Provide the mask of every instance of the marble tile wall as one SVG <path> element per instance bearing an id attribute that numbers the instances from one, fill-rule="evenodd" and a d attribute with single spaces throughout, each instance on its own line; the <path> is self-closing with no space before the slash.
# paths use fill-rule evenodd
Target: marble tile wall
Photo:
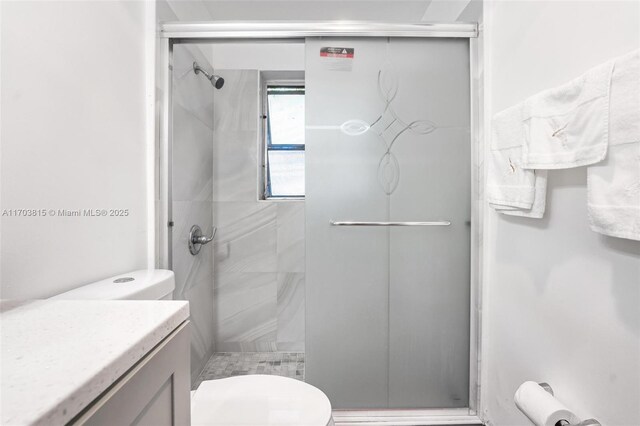
<path id="1" fill-rule="evenodd" d="M 216 352 L 252 351 L 304 351 L 304 201 L 258 201 L 259 117 L 259 72 L 255 70 L 216 70 L 225 80 L 225 86 L 214 96 L 213 193 L 213 221 L 218 230 L 214 246 L 214 323 Z"/>
<path id="2" fill-rule="evenodd" d="M 200 253 L 194 257 L 188 250 L 188 237 L 191 226 L 198 224 L 206 234 L 213 230 L 213 129 L 214 125 L 213 102 L 215 91 L 207 79 L 194 74 L 191 66 L 195 60 L 204 68 L 211 72 L 210 60 L 197 45 L 175 45 L 173 53 L 173 109 L 172 218 L 173 222 L 171 251 L 173 260 L 172 266 L 176 279 L 174 299 L 190 301 L 191 339 L 191 378 L 195 381 L 214 351 L 214 333 L 213 244 L 202 246 Z M 172 10 L 165 5 L 158 7 L 159 20 L 177 20 L 171 15 Z"/>

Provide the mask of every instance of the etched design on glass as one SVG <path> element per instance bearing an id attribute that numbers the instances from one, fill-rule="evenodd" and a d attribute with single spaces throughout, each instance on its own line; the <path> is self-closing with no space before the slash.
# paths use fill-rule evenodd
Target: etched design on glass
<path id="1" fill-rule="evenodd" d="M 352 119 L 345 122 L 340 126 L 340 130 L 344 133 L 350 136 L 357 136 L 366 133 L 370 129 L 370 125 L 364 121 L 356 119 Z"/>
<path id="2" fill-rule="evenodd" d="M 391 67 L 385 67 L 378 72 L 378 90 L 380 97 L 384 103 L 384 109 L 378 118 L 369 126 L 378 136 L 385 146 L 385 151 L 378 164 L 378 180 L 384 191 L 388 196 L 394 192 L 400 181 L 400 165 L 392 150 L 393 146 L 402 134 L 408 131 L 421 135 L 426 135 L 436 130 L 436 124 L 426 119 L 407 122 L 401 119 L 393 108 L 392 104 L 399 91 L 399 84 L 397 75 Z"/>
<path id="3" fill-rule="evenodd" d="M 351 119 L 346 121 L 339 126 L 333 125 L 307 125 L 305 129 L 324 130 L 338 130 L 349 136 L 359 136 L 371 130 L 376 134 L 382 143 L 384 152 L 378 164 L 378 181 L 386 194 L 391 195 L 396 189 L 400 181 L 400 166 L 397 158 L 392 151 L 394 145 L 403 133 L 409 132 L 419 135 L 425 135 L 435 131 L 438 127 L 432 121 L 425 119 L 408 122 L 399 117 L 393 106 L 393 102 L 399 91 L 398 77 L 391 64 L 387 63 L 378 72 L 377 83 L 379 96 L 384 105 L 382 112 L 371 124 L 360 119 Z"/>

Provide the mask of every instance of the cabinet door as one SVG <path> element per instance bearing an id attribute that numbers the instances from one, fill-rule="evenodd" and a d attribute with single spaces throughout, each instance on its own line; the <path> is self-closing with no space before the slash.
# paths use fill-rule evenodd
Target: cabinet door
<path id="1" fill-rule="evenodd" d="M 189 322 L 187 321 L 174 331 L 99 398 L 83 413 L 70 424 L 77 425 L 108 426 L 119 425 L 146 425 L 153 426 L 190 425 L 190 395 Z"/>

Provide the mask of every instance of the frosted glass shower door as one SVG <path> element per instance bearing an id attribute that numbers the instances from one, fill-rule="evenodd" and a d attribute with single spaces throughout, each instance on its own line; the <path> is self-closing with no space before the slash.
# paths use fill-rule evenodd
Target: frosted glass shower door
<path id="1" fill-rule="evenodd" d="M 439 408 L 468 406 L 469 370 L 470 223 L 469 44 L 463 39 L 312 38 L 306 40 L 306 380 L 327 393 L 335 409 L 388 408 Z M 450 226 L 335 226 L 334 222 L 450 222 Z"/>

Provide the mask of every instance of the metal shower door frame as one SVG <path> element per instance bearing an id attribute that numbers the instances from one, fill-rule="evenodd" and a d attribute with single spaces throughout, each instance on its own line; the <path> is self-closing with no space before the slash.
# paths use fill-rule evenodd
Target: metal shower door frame
<path id="1" fill-rule="evenodd" d="M 382 23 L 347 21 L 326 21 L 322 22 L 168 22 L 160 25 L 159 74 L 162 95 L 160 108 L 158 180 L 159 198 L 157 216 L 158 268 L 172 268 L 172 224 L 172 86 L 173 48 L 175 44 L 253 41 L 251 42 L 296 41 L 303 42 L 308 37 L 332 37 L 469 38 L 470 56 L 471 130 L 471 194 L 472 200 L 471 225 L 470 336 L 469 392 L 469 407 L 460 409 L 392 409 L 370 410 L 334 410 L 334 419 L 338 425 L 369 425 L 373 423 L 388 425 L 408 424 L 428 425 L 483 424 L 479 418 L 480 396 L 481 311 L 482 279 L 481 269 L 482 249 L 482 205 L 481 201 L 483 145 L 482 124 L 483 87 L 481 83 L 482 59 L 482 36 L 476 23 Z"/>

